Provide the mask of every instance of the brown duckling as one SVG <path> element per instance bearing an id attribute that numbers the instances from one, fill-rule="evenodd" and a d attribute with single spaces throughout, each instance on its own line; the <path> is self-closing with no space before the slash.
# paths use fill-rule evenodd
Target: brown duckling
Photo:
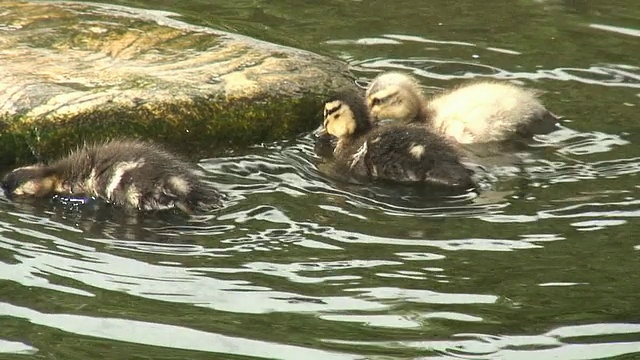
<path id="1" fill-rule="evenodd" d="M 23 196 L 41 198 L 57 195 L 81 195 L 99 198 L 116 205 L 145 211 L 177 208 L 189 213 L 194 211 L 211 209 L 221 205 L 221 196 L 217 191 L 207 185 L 197 176 L 195 167 L 153 143 L 131 140 L 115 140 L 100 144 L 81 148 L 50 164 L 39 164 L 17 168 L 6 175 L 2 181 L 2 187 L 9 198 Z"/>
<path id="2" fill-rule="evenodd" d="M 432 130 L 450 137 L 461 143 L 482 143 L 507 140 L 515 138 L 528 138 L 536 134 L 544 134 L 555 130 L 558 118 L 544 107 L 538 99 L 534 91 L 511 84 L 492 81 L 485 81 L 464 85 L 439 95 L 427 102 L 416 80 L 405 74 L 394 72 L 387 72 L 375 78 L 366 91 L 367 102 L 373 121 L 385 119 L 398 120 L 406 123 L 415 122 L 426 122 Z"/>
<path id="3" fill-rule="evenodd" d="M 337 143 L 334 150 L 335 166 L 339 168 L 338 172 L 345 172 L 354 177 L 370 180 L 387 180 L 406 183 L 430 183 L 449 187 L 464 188 L 474 187 L 471 172 L 461 164 L 458 152 L 444 137 L 429 131 L 426 127 L 399 124 L 380 127 L 373 125 L 369 118 L 367 105 L 363 97 L 355 92 L 345 92 L 337 95 L 324 104 L 324 119 L 321 134 L 326 133 L 337 137 Z"/>

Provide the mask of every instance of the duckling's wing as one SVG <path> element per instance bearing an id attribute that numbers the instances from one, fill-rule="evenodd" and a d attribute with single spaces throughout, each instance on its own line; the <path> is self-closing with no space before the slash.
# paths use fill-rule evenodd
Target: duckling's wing
<path id="1" fill-rule="evenodd" d="M 391 148 L 386 148 L 387 158 L 387 164 L 392 174 L 398 177 L 393 180 L 406 181 L 419 181 L 451 187 L 473 187 L 473 182 L 470 175 L 474 173 L 462 165 L 456 149 L 444 138 L 421 127 L 406 126 L 395 130 L 389 130 L 387 140 Z"/>

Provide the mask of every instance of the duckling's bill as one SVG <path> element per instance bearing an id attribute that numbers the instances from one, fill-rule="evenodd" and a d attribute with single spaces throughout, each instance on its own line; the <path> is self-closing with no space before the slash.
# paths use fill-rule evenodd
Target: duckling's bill
<path id="1" fill-rule="evenodd" d="M 329 135 L 326 128 L 325 128 L 324 124 L 323 124 L 313 131 L 313 135 L 316 137 L 320 137 L 324 136 Z"/>

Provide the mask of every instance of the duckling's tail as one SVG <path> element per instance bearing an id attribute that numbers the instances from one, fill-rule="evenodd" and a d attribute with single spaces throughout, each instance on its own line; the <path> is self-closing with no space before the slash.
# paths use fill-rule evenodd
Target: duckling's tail
<path id="1" fill-rule="evenodd" d="M 527 138 L 537 135 L 548 134 L 559 129 L 558 125 L 561 118 L 555 114 L 547 110 L 540 115 L 534 118 L 528 123 L 522 125 L 518 127 L 517 132 L 520 135 Z"/>
<path id="2" fill-rule="evenodd" d="M 218 191 L 207 185 L 202 185 L 193 189 L 189 194 L 186 203 L 181 206 L 182 210 L 189 213 L 198 212 L 207 212 L 222 206 L 222 195 Z"/>
<path id="3" fill-rule="evenodd" d="M 427 173 L 425 180 L 432 184 L 454 189 L 467 189 L 476 188 L 476 184 L 472 177 L 474 175 L 474 171 L 460 164 L 450 165 L 441 164 L 441 166 L 436 167 Z"/>

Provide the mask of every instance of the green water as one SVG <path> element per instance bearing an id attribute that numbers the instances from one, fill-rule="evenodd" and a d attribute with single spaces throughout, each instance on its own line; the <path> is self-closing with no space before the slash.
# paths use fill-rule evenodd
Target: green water
<path id="1" fill-rule="evenodd" d="M 417 76 L 427 91 L 436 91 L 477 77 L 509 79 L 543 91 L 544 104 L 566 119 L 559 130 L 517 155 L 524 163 L 518 167 L 494 157 L 481 160 L 490 171 L 482 182 L 486 190 L 479 196 L 428 198 L 409 189 L 349 185 L 320 174 L 308 134 L 294 141 L 266 145 L 200 162 L 208 178 L 228 196 L 226 208 L 206 216 L 187 218 L 171 215 L 133 219 L 120 212 L 88 205 L 75 208 L 57 201 L 36 205 L 12 203 L 0 196 L 0 359 L 457 359 L 640 359 L 640 242 L 637 237 L 640 204 L 637 177 L 640 167 L 638 107 L 640 103 L 640 8 L 635 1 L 514 1 L 381 1 L 126 1 L 119 4 L 178 12 L 187 20 L 347 60 L 364 85 L 382 70 L 404 70 Z"/>

